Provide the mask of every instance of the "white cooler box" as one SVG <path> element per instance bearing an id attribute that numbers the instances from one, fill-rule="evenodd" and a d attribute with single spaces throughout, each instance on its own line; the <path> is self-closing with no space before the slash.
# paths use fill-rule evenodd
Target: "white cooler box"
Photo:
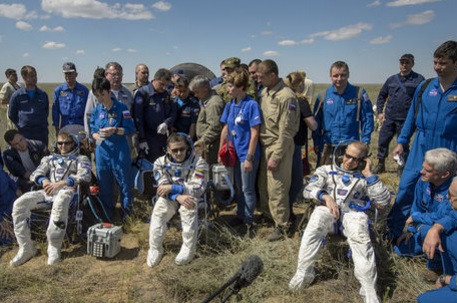
<path id="1" fill-rule="evenodd" d="M 101 258 L 104 257 L 108 258 L 112 258 L 119 253 L 121 248 L 120 244 L 123 233 L 121 227 L 108 223 L 99 223 L 92 226 L 88 229 L 87 236 L 87 253 L 90 255 Z"/>
<path id="2" fill-rule="evenodd" d="M 219 164 L 216 164 L 212 166 L 212 181 L 215 186 L 217 190 L 228 190 L 230 189 L 230 185 L 227 181 L 225 176 L 229 176 L 228 177 L 232 185 L 233 183 L 233 168 L 231 167 L 227 167 L 223 165 Z"/>

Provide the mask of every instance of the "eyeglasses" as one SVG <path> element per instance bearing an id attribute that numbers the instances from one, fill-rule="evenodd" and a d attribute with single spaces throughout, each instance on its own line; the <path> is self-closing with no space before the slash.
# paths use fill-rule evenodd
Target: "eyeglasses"
<path id="1" fill-rule="evenodd" d="M 177 153 L 179 152 L 183 153 L 188 149 L 185 147 L 180 147 L 182 148 L 177 148 L 171 149 L 172 154 L 173 153 Z"/>
<path id="2" fill-rule="evenodd" d="M 358 158 L 350 155 L 346 153 L 345 152 L 344 156 L 349 159 L 353 159 L 351 160 L 358 162 L 362 160 L 361 158 Z"/>
<path id="3" fill-rule="evenodd" d="M 57 144 L 58 145 L 60 146 L 65 145 L 70 145 L 74 143 L 71 141 L 58 141 Z"/>

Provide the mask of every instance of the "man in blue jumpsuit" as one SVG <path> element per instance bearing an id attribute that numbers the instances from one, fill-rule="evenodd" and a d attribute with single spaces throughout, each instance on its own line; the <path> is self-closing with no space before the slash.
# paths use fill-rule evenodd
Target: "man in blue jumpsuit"
<path id="1" fill-rule="evenodd" d="M 198 117 L 200 110 L 200 106 L 198 101 L 190 92 L 188 79 L 184 77 L 180 77 L 176 82 L 175 88 L 174 88 L 176 95 L 173 100 L 176 106 L 177 110 L 177 116 L 175 121 L 174 128 L 176 132 L 181 132 L 189 135 L 192 140 L 196 140 L 196 125 Z"/>
<path id="2" fill-rule="evenodd" d="M 435 286 L 437 289 L 429 291 L 421 295 L 417 298 L 417 302 L 422 303 L 449 302 L 457 302 L 457 210 L 457 178 L 454 178 L 449 189 L 449 201 L 452 207 L 453 211 L 448 211 L 446 215 L 436 221 L 430 229 L 424 241 L 423 250 L 426 255 L 431 258 L 435 256 L 437 248 L 443 256 L 443 274 L 436 281 Z"/>
<path id="3" fill-rule="evenodd" d="M 419 85 L 414 96 L 412 104 L 400 135 L 397 139 L 397 145 L 393 151 L 393 156 L 402 154 L 404 150 L 403 146 L 408 145 L 415 130 L 416 135 L 401 178 L 395 202 L 389 214 L 387 222 L 390 232 L 390 238 L 396 239 L 401 235 L 406 220 L 409 216 L 412 202 L 414 198 L 414 188 L 419 176 L 426 151 L 439 147 L 444 147 L 457 152 L 457 41 L 447 41 L 438 47 L 434 53 L 434 69 L 438 76 L 431 81 L 423 92 L 420 105 L 418 102 L 418 95 L 423 84 Z"/>
<path id="4" fill-rule="evenodd" d="M 76 78 L 78 74 L 74 63 L 68 62 L 63 64 L 63 71 L 65 79 L 65 83 L 57 87 L 54 91 L 54 102 L 52 108 L 52 115 L 53 125 L 56 129 L 56 134 L 58 133 L 59 129 L 67 125 L 74 125 L 72 124 L 84 125 L 84 113 L 89 92 L 87 87 L 77 82 Z"/>
<path id="5" fill-rule="evenodd" d="M 33 66 L 26 65 L 21 68 L 21 74 L 25 85 L 15 92 L 11 97 L 9 105 L 8 114 L 9 119 L 13 122 L 22 135 L 24 135 L 27 139 L 40 140 L 48 147 L 48 126 L 49 104 L 48 95 L 42 90 L 37 87 L 37 75 L 36 70 Z"/>
<path id="6" fill-rule="evenodd" d="M 422 254 L 422 244 L 428 231 L 431 227 L 435 220 L 450 212 L 452 208 L 449 202 L 448 191 L 453 178 L 457 169 L 457 156 L 455 152 L 445 148 L 437 148 L 426 152 L 424 159 L 423 168 L 421 171 L 421 177 L 416 184 L 414 200 L 411 210 L 411 214 L 406 221 L 407 231 L 398 238 L 394 251 L 399 255 L 412 256 Z M 430 269 L 437 269 L 429 266 Z"/>
<path id="7" fill-rule="evenodd" d="M 323 154 L 319 165 L 332 164 L 332 156 L 334 148 L 339 144 L 347 144 L 353 141 L 360 141 L 366 144 L 370 143 L 372 133 L 374 129 L 374 125 L 372 104 L 367 93 L 364 89 L 352 85 L 348 83 L 349 73 L 349 66 L 344 62 L 338 61 L 333 63 L 330 69 L 330 77 L 333 85 L 324 92 L 318 94 L 314 108 L 314 112 L 318 128 L 313 133 L 314 146 Z M 344 147 L 337 150 L 345 151 Z M 319 150 L 322 146 L 324 150 Z"/>
<path id="8" fill-rule="evenodd" d="M 145 150 L 149 161 L 153 162 L 159 157 L 165 154 L 166 141 L 167 137 L 167 131 L 172 128 L 176 118 L 176 107 L 169 95 L 167 88 L 171 78 L 171 73 L 168 69 L 161 68 L 155 73 L 154 78 L 151 83 L 140 88 L 136 93 L 133 106 L 133 114 L 138 132 L 139 144 L 139 148 Z"/>
<path id="9" fill-rule="evenodd" d="M 110 218 L 113 219 L 114 211 L 113 190 L 113 176 L 120 189 L 123 212 L 123 219 L 130 214 L 133 200 L 133 181 L 131 169 L 131 160 L 129 148 L 127 140 L 127 136 L 135 132 L 135 126 L 129 110 L 126 105 L 121 103 L 115 98 L 111 94 L 110 82 L 104 78 L 98 78 L 93 81 L 92 89 L 95 97 L 99 100 L 100 104 L 96 106 L 92 113 L 90 121 L 91 137 L 97 141 L 97 146 L 95 154 L 97 176 L 99 181 L 100 191 L 100 198 L 106 209 Z"/>
<path id="10" fill-rule="evenodd" d="M 382 126 L 379 133 L 378 148 L 378 163 L 373 172 L 377 174 L 385 172 L 385 159 L 387 158 L 389 145 L 392 139 L 395 134 L 399 135 L 404 123 L 415 91 L 418 85 L 424 80 L 423 76 L 413 71 L 412 68 L 414 65 L 414 56 L 411 54 L 403 54 L 400 59 L 400 73 L 393 75 L 388 78 L 379 92 L 378 99 L 376 104 L 378 113 L 378 118 Z M 404 146 L 404 157 L 406 157 L 409 151 L 408 146 Z"/>

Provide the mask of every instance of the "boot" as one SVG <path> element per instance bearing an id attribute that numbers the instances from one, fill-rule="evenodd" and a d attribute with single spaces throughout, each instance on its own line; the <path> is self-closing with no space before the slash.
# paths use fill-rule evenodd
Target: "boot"
<path id="1" fill-rule="evenodd" d="M 175 264 L 179 265 L 183 265 L 187 264 L 191 262 L 195 256 L 195 250 L 190 250 L 183 244 L 175 260 Z"/>
<path id="2" fill-rule="evenodd" d="M 32 258 L 37 253 L 37 249 L 32 245 L 34 244 L 30 244 L 28 245 L 20 246 L 19 250 L 15 257 L 10 261 L 10 266 L 15 267 L 19 266 L 23 264 Z"/>
<path id="3" fill-rule="evenodd" d="M 376 174 L 384 173 L 385 171 L 385 159 L 379 159 L 377 166 L 374 168 L 373 173 Z"/>
<path id="4" fill-rule="evenodd" d="M 66 217 L 63 221 L 55 221 L 51 219 L 47 230 L 48 248 L 47 247 L 48 260 L 47 265 L 53 265 L 57 263 L 61 260 L 61 247 L 65 236 L 66 226 Z"/>
<path id="5" fill-rule="evenodd" d="M 158 250 L 149 248 L 151 249 L 148 250 L 147 261 L 147 265 L 152 268 L 153 267 L 157 266 L 160 262 L 162 258 L 163 254 L 163 250 Z"/>
<path id="6" fill-rule="evenodd" d="M 58 243 L 49 242 L 47 250 L 48 258 L 47 264 L 49 265 L 53 265 L 57 263 L 61 260 L 61 246 L 62 242 Z"/>
<path id="7" fill-rule="evenodd" d="M 289 283 L 289 289 L 292 291 L 298 291 L 309 286 L 313 281 L 315 276 L 314 271 L 313 269 L 309 269 L 308 272 L 305 270 L 301 269 L 297 269 L 296 273 Z"/>

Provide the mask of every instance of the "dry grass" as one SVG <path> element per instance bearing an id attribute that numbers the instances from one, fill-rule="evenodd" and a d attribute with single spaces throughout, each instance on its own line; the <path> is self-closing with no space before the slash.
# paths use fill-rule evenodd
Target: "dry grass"
<path id="1" fill-rule="evenodd" d="M 189 265 L 179 267 L 174 264 L 174 259 L 180 248 L 181 235 L 177 222 L 173 222 L 164 243 L 166 253 L 161 263 L 154 269 L 147 268 L 145 260 L 148 247 L 148 218 L 152 209 L 148 201 L 138 197 L 135 201 L 135 216 L 126 227 L 127 233 L 123 236 L 121 253 L 113 259 L 97 259 L 87 255 L 84 244 L 68 245 L 63 249 L 63 262 L 51 267 L 46 266 L 46 242 L 36 243 L 40 254 L 19 268 L 10 268 L 7 264 L 17 251 L 17 246 L 0 247 L 0 297 L 2 302 L 180 302 L 201 302 L 232 276 L 247 257 L 256 254 L 264 261 L 264 271 L 250 286 L 241 290 L 239 297 L 233 296 L 231 301 L 250 302 L 360 302 L 358 281 L 354 278 L 352 261 L 346 256 L 348 247 L 344 239 L 332 238 L 322 250 L 316 266 L 316 280 L 310 287 L 298 293 L 289 293 L 287 286 L 296 269 L 297 255 L 300 243 L 298 236 L 270 244 L 266 238 L 272 227 L 260 222 L 257 227 L 257 236 L 253 239 L 241 239 L 234 234 L 234 230 L 223 224 L 224 220 L 233 215 L 233 210 L 223 212 L 222 217 L 210 226 L 208 244 L 200 239 L 197 258 Z M 415 302 L 418 294 L 433 287 L 420 281 L 418 273 L 425 263 L 422 258 L 402 259 L 393 255 L 388 245 L 382 239 L 385 210 L 373 232 L 378 268 L 378 293 L 384 302 Z M 387 159 L 388 172 L 380 176 L 392 191 L 396 190 L 398 183 L 392 160 Z M 380 86 L 364 85 L 372 99 L 376 98 Z M 296 213 L 303 214 L 311 206 L 304 202 L 297 204 Z M 377 134 L 373 134 L 372 151 L 376 156 Z M 326 86 L 318 86 L 316 92 Z M 49 85 L 48 90 L 56 86 Z"/>

